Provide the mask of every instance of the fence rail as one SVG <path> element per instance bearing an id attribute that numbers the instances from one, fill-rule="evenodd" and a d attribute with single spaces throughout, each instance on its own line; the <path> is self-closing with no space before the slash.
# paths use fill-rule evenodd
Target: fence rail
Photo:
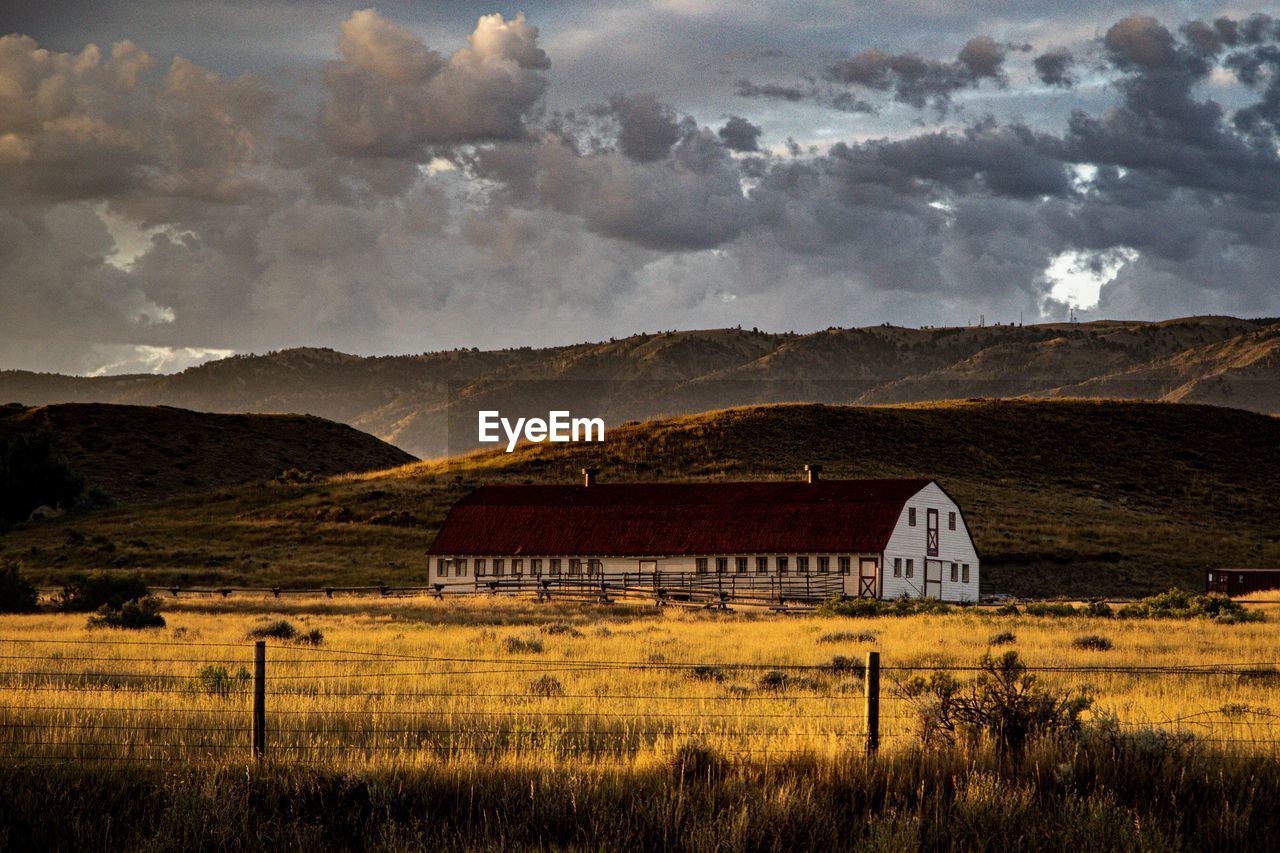
<path id="1" fill-rule="evenodd" d="M 944 671 L 963 676 L 975 667 L 882 660 L 879 652 L 819 665 L 721 661 L 536 660 L 525 657 L 453 657 L 267 644 L 0 638 L 0 761 L 173 761 L 239 763 L 262 760 L 347 766 L 410 766 L 438 762 L 577 764 L 588 766 L 641 766 L 699 743 L 728 759 L 768 762 L 803 754 L 839 756 L 915 744 L 920 710 L 903 696 L 902 683 L 910 677 Z M 1148 680 L 1160 691 L 1191 683 L 1208 698 L 1234 682 L 1267 697 L 1265 702 L 1212 704 L 1175 717 L 1106 709 L 1106 692 L 1096 693 L 1112 727 L 1122 731 L 1157 730 L 1164 735 L 1188 736 L 1237 756 L 1280 755 L 1280 715 L 1272 711 L 1280 678 L 1280 662 L 1267 661 L 1185 666 L 1031 666 L 1029 672 L 1061 684 L 1090 684 L 1094 690 L 1133 679 Z"/>

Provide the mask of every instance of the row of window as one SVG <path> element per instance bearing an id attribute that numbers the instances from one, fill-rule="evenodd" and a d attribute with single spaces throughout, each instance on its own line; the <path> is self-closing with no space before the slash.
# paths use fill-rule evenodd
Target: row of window
<path id="1" fill-rule="evenodd" d="M 954 511 L 948 511 L 948 530 L 953 531 L 957 530 L 957 513 Z M 914 507 L 908 507 L 908 522 L 909 526 L 917 526 L 917 509 Z"/>
<path id="2" fill-rule="evenodd" d="M 497 577 L 509 576 L 518 577 L 525 575 L 526 563 L 525 558 L 494 558 L 490 561 L 485 558 L 474 558 L 473 562 L 476 577 L 492 576 Z M 528 558 L 527 565 L 529 574 L 534 577 L 542 577 L 545 562 L 548 576 L 562 576 L 566 561 L 559 558 Z M 567 560 L 567 576 L 594 576 L 602 573 L 602 562 L 597 559 L 585 560 L 573 558 Z M 448 559 L 440 558 L 437 562 L 437 577 L 449 577 L 451 568 L 454 577 L 467 577 L 470 570 L 469 560 L 465 558 Z"/>
<path id="3" fill-rule="evenodd" d="M 905 568 L 905 578 L 914 578 L 915 559 L 911 558 L 894 558 L 893 565 L 893 576 L 899 578 L 904 577 L 904 566 Z M 970 583 L 970 564 L 964 563 L 950 562 L 950 582 Z"/>
<path id="4" fill-rule="evenodd" d="M 738 574 L 748 574 L 754 560 L 754 570 L 756 574 L 770 574 L 770 559 L 774 560 L 771 568 L 779 574 L 790 574 L 792 564 L 790 556 L 777 556 L 773 558 L 762 555 L 753 558 L 742 556 L 732 558 L 732 572 Z M 810 572 L 812 565 L 818 574 L 830 574 L 832 567 L 832 557 L 825 555 L 818 556 L 796 555 L 794 564 L 796 573 L 805 574 Z M 851 556 L 836 556 L 835 566 L 838 574 L 847 575 L 851 573 Z M 725 574 L 730 572 L 730 557 L 716 557 L 714 562 L 715 574 Z M 709 574 L 710 558 L 701 557 L 695 559 L 695 573 L 700 574 Z"/>

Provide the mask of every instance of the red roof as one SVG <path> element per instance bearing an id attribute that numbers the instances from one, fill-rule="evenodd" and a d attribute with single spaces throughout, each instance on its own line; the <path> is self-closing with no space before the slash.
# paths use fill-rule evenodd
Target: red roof
<path id="1" fill-rule="evenodd" d="M 924 479 L 787 482 L 685 483 L 566 485 L 492 485 L 479 488 L 455 504 L 428 552 L 434 555 L 515 555 L 619 557 L 800 553 L 882 553 L 907 500 L 933 481 Z"/>

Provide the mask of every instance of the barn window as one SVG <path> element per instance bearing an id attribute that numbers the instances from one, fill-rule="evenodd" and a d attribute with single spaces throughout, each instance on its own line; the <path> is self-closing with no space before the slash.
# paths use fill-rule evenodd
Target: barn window
<path id="1" fill-rule="evenodd" d="M 485 576 L 487 572 L 486 565 L 486 560 L 482 558 L 477 558 L 475 561 L 475 572 L 477 577 Z"/>
<path id="2" fill-rule="evenodd" d="M 902 577 L 902 558 L 894 558 L 894 566 L 893 573 L 894 577 Z"/>
<path id="3" fill-rule="evenodd" d="M 538 558 L 532 558 L 530 561 L 530 566 L 531 574 L 535 577 L 540 577 L 542 573 L 542 559 Z"/>
<path id="4" fill-rule="evenodd" d="M 809 556 L 797 556 L 797 573 L 808 573 L 809 567 Z"/>
<path id="5" fill-rule="evenodd" d="M 716 572 L 719 574 L 723 574 L 727 571 L 728 563 L 728 558 L 724 557 L 716 557 Z"/>
<path id="6" fill-rule="evenodd" d="M 458 558 L 455 562 L 455 573 L 457 577 L 465 577 L 468 573 L 468 560 L 465 558 Z"/>
<path id="7" fill-rule="evenodd" d="M 848 556 L 840 556 L 838 559 L 838 570 L 840 575 L 849 575 L 851 571 L 851 558 Z"/>
<path id="8" fill-rule="evenodd" d="M 437 576 L 442 578 L 448 576 L 448 560 L 442 558 L 437 560 Z"/>
<path id="9" fill-rule="evenodd" d="M 788 564 L 790 559 L 786 556 L 777 556 L 777 569 L 779 574 L 787 574 L 789 570 Z"/>
<path id="10" fill-rule="evenodd" d="M 574 558 L 570 558 L 568 562 L 568 574 L 571 576 L 579 576 L 581 573 L 581 560 Z"/>
<path id="11" fill-rule="evenodd" d="M 588 574 L 594 576 L 602 574 L 602 561 L 597 559 L 590 559 L 588 562 Z"/>
<path id="12" fill-rule="evenodd" d="M 493 575 L 500 577 L 504 575 L 504 558 L 494 558 L 493 563 Z"/>
<path id="13" fill-rule="evenodd" d="M 553 576 L 558 576 L 561 574 L 562 562 L 561 558 L 551 558 L 549 561 L 549 573 Z"/>
<path id="14" fill-rule="evenodd" d="M 970 565 L 966 563 L 962 565 L 962 583 L 970 583 Z"/>
<path id="15" fill-rule="evenodd" d="M 756 572 L 759 574 L 764 574 L 768 572 L 768 556 L 756 556 Z"/>
<path id="16" fill-rule="evenodd" d="M 912 507 L 908 509 L 908 522 L 910 526 L 916 526 L 917 522 L 917 517 L 916 508 Z"/>
<path id="17" fill-rule="evenodd" d="M 695 570 L 697 574 L 706 574 L 708 569 L 708 558 L 700 557 L 695 559 Z"/>
<path id="18" fill-rule="evenodd" d="M 830 570 L 830 560 L 829 556 L 819 556 L 817 559 L 817 571 L 821 574 L 828 574 Z"/>
<path id="19" fill-rule="evenodd" d="M 748 557 L 737 557 L 735 560 L 735 572 L 742 575 L 748 571 Z"/>
<path id="20" fill-rule="evenodd" d="M 956 530 L 956 512 L 948 512 L 948 529 L 952 531 Z"/>
<path id="21" fill-rule="evenodd" d="M 950 581 L 954 583 L 954 582 L 958 582 L 959 576 L 958 568 L 958 564 L 953 561 L 950 565 Z"/>
<path id="22" fill-rule="evenodd" d="M 512 576 L 521 576 L 523 573 L 523 558 L 513 558 L 511 564 L 511 572 Z"/>
<path id="23" fill-rule="evenodd" d="M 912 578 L 914 574 L 914 560 L 911 558 L 906 558 L 906 578 Z"/>

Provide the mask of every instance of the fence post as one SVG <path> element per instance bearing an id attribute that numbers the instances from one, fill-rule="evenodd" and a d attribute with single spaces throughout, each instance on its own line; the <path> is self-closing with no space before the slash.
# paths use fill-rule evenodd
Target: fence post
<path id="1" fill-rule="evenodd" d="M 868 754 L 874 754 L 878 751 L 879 743 L 880 665 L 879 652 L 867 651 L 864 683 L 865 689 L 865 712 L 867 739 L 866 748 Z"/>
<path id="2" fill-rule="evenodd" d="M 254 760 L 262 760 L 265 756 L 265 686 L 266 644 L 264 640 L 255 641 L 253 718 L 252 723 L 252 747 Z"/>

